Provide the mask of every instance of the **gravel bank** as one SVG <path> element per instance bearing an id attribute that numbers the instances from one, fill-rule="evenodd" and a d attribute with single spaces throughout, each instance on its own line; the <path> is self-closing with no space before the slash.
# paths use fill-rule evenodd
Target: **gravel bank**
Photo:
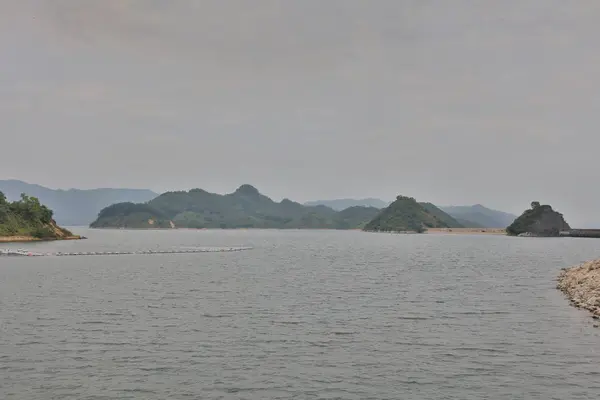
<path id="1" fill-rule="evenodd" d="M 574 267 L 563 270 L 559 276 L 557 288 L 564 292 L 575 307 L 582 308 L 590 311 L 596 319 L 600 319 L 600 259 L 596 260 L 590 261 Z"/>

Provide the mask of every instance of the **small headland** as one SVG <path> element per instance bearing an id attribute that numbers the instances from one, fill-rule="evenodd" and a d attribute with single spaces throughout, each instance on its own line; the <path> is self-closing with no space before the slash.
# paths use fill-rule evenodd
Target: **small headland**
<path id="1" fill-rule="evenodd" d="M 10 202 L 6 198 L 4 194 L 0 191 L 0 242 L 25 242 L 49 240 L 70 240 L 81 239 L 82 237 L 75 235 L 68 230 L 57 225 L 53 217 L 53 211 L 39 202 L 37 198 L 22 194 L 20 200 Z"/>
<path id="2" fill-rule="evenodd" d="M 522 215 L 517 218 L 513 223 L 506 228 L 506 233 L 511 236 L 540 237 L 559 237 L 561 232 L 570 231 L 571 228 L 564 218 L 562 214 L 556 211 L 549 205 L 541 205 L 538 201 L 531 202 L 531 208 L 524 211 Z"/>

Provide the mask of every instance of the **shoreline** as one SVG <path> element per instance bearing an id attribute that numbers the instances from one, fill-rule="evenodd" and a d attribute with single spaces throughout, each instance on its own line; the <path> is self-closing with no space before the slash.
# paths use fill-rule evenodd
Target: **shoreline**
<path id="1" fill-rule="evenodd" d="M 429 228 L 425 233 L 434 234 L 438 233 L 451 234 L 467 234 L 490 235 L 506 235 L 506 230 L 502 228 Z"/>
<path id="2" fill-rule="evenodd" d="M 254 230 L 278 230 L 282 231 L 301 230 L 326 231 L 349 231 L 375 233 L 404 234 L 419 234 L 418 232 L 406 231 L 365 231 L 359 228 L 344 229 L 324 228 L 257 228 L 253 227 L 235 228 L 193 228 L 183 227 L 167 228 L 145 227 L 141 228 L 127 227 L 97 227 L 88 229 L 101 230 L 119 230 L 142 231 L 173 231 L 177 230 L 190 231 L 216 231 L 214 230 L 225 231 Z M 505 229 L 501 228 L 429 228 L 422 234 L 441 234 L 470 235 L 474 234 L 481 235 L 506 235 Z"/>
<path id="3" fill-rule="evenodd" d="M 81 236 L 77 235 L 57 238 L 38 238 L 31 236 L 25 236 L 22 235 L 18 236 L 0 236 L 0 243 L 9 243 L 32 242 L 44 242 L 48 241 L 69 240 L 80 240 L 85 239 Z"/>
<path id="4" fill-rule="evenodd" d="M 567 297 L 572 306 L 590 311 L 594 319 L 600 319 L 600 258 L 575 266 L 568 268 L 562 270 L 558 277 L 557 289 L 561 290 Z M 599 327 L 597 323 L 593 326 Z"/>

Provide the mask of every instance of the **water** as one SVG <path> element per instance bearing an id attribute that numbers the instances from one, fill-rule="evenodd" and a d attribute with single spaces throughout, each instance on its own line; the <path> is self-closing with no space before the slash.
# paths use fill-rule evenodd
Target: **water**
<path id="1" fill-rule="evenodd" d="M 530 399 L 597 399 L 600 392 L 600 329 L 595 328 L 589 314 L 571 307 L 554 285 L 560 268 L 600 256 L 600 241 L 592 239 L 532 239 L 492 236 L 396 235 L 327 231 L 98 231 L 74 229 L 90 238 L 82 241 L 12 245 L 43 252 L 136 250 L 185 246 L 254 246 L 254 250 L 232 253 L 82 257 L 0 258 L 0 399 Z"/>

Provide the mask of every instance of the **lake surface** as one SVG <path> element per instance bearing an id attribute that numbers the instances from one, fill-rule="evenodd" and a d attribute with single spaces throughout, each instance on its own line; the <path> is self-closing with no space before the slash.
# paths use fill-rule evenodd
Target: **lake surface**
<path id="1" fill-rule="evenodd" d="M 254 246 L 253 250 L 231 253 L 65 257 L 0 258 L 0 399 L 510 399 L 597 399 L 600 392 L 600 331 L 588 313 L 572 308 L 555 286 L 560 268 L 600 256 L 599 239 L 536 239 L 475 235 L 399 235 L 328 231 L 133 231 L 73 229 L 90 239 L 79 241 L 10 245 L 40 251 L 94 251 L 135 250 L 181 246 Z"/>

